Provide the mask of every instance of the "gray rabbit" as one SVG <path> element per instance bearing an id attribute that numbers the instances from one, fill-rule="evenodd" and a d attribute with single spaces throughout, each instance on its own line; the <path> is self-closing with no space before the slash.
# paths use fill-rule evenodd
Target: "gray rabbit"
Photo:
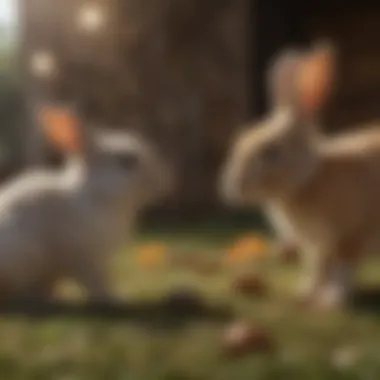
<path id="1" fill-rule="evenodd" d="M 64 168 L 57 170 L 29 170 L 3 186 L 0 192 L 0 292 L 4 297 L 11 296 L 46 298 L 50 297 L 57 281 L 62 278 L 70 278 L 80 283 L 87 291 L 90 298 L 103 299 L 111 297 L 107 266 L 111 254 L 123 246 L 126 236 L 131 234 L 137 216 L 142 209 L 165 196 L 173 187 L 173 176 L 168 166 L 154 148 L 141 138 L 124 131 L 98 130 L 89 128 L 73 110 L 66 106 L 52 105 L 42 109 L 38 116 L 46 136 L 67 156 Z"/>

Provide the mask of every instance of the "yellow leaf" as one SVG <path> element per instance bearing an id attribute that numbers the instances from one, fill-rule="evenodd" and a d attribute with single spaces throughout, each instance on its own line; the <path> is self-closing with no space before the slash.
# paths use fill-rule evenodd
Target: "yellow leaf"
<path id="1" fill-rule="evenodd" d="M 228 262 L 238 262 L 248 260 L 252 258 L 257 258 L 262 257 L 266 255 L 268 251 L 268 245 L 263 237 L 256 235 L 246 235 L 237 240 L 227 251 Z"/>
<path id="2" fill-rule="evenodd" d="M 161 243 L 148 243 L 138 247 L 138 253 L 137 260 L 141 266 L 155 266 L 159 265 L 164 262 L 166 258 L 167 248 L 165 244 Z"/>

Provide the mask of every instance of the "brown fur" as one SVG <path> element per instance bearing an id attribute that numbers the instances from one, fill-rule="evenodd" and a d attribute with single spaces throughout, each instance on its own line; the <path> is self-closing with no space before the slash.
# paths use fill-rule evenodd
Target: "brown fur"
<path id="1" fill-rule="evenodd" d="M 375 124 L 363 130 L 332 137 L 322 136 L 318 129 L 317 117 L 320 106 L 329 93 L 333 77 L 334 52 L 327 46 L 318 46 L 307 53 L 295 55 L 287 53 L 281 55 L 270 72 L 269 83 L 272 87 L 273 112 L 261 122 L 249 128 L 235 141 L 222 176 L 222 193 L 228 202 L 236 203 L 269 205 L 282 219 L 277 225 L 282 232 L 282 238 L 296 241 L 305 253 L 305 271 L 308 282 L 307 294 L 319 305 L 335 305 L 345 300 L 350 291 L 354 268 L 365 253 L 380 250 L 380 125 Z"/>

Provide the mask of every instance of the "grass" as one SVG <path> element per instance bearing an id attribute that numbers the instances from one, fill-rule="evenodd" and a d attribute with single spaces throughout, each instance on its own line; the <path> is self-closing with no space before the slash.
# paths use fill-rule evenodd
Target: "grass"
<path id="1" fill-rule="evenodd" d="M 197 288 L 210 300 L 222 300 L 231 304 L 238 315 L 261 325 L 268 330 L 275 340 L 277 347 L 274 357 L 252 354 L 236 359 L 229 359 L 222 355 L 220 341 L 223 327 L 204 322 L 189 327 L 185 330 L 168 332 L 149 330 L 123 322 L 65 319 L 38 322 L 22 318 L 1 318 L 0 323 L 0 379 L 51 379 L 64 380 L 85 379 L 182 380 L 199 379 L 216 380 L 293 379 L 378 379 L 380 375 L 380 327 L 378 314 L 347 311 L 324 314 L 303 312 L 293 307 L 289 300 L 298 271 L 296 267 L 279 265 L 271 262 L 251 263 L 252 269 L 258 269 L 269 283 L 271 291 L 270 296 L 264 299 L 247 299 L 234 295 L 231 291 L 231 282 L 240 268 L 230 268 L 222 270 L 214 275 L 202 275 L 183 270 L 174 270 L 163 264 L 153 268 L 141 268 L 135 260 L 136 252 L 132 249 L 122 253 L 115 259 L 114 268 L 115 292 L 121 296 L 136 299 L 160 297 L 174 287 L 186 284 Z M 219 255 L 224 246 L 234 238 L 234 232 L 222 229 L 214 230 L 210 228 L 200 231 L 178 231 L 174 234 L 159 233 L 146 235 L 142 240 L 163 240 L 179 251 L 185 249 L 203 255 Z M 361 273 L 361 281 L 368 283 L 375 282 L 380 265 L 379 261 L 371 261 Z M 65 290 L 69 296 L 77 295 L 78 289 L 66 285 Z"/>

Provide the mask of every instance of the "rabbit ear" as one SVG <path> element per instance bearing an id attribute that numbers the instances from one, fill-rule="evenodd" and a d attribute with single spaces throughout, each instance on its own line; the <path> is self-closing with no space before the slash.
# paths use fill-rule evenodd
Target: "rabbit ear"
<path id="1" fill-rule="evenodd" d="M 39 115 L 39 121 L 47 138 L 62 151 L 69 153 L 77 153 L 84 150 L 84 133 L 82 123 L 74 110 L 67 106 L 45 105 L 40 108 Z"/>
<path id="2" fill-rule="evenodd" d="M 294 99 L 294 83 L 301 58 L 301 53 L 293 49 L 288 49 L 279 54 L 279 56 L 275 59 L 268 72 L 268 90 L 270 98 L 270 101 L 273 107 L 280 107 L 284 105 L 288 105 L 292 103 Z"/>
<path id="3" fill-rule="evenodd" d="M 301 64 L 297 73 L 296 87 L 297 95 L 297 102 L 299 109 L 303 116 L 309 117 L 314 117 L 317 111 L 319 110 L 329 94 L 331 90 L 334 77 L 335 56 L 335 52 L 332 46 L 326 43 L 321 43 L 314 48 L 304 59 Z"/>

